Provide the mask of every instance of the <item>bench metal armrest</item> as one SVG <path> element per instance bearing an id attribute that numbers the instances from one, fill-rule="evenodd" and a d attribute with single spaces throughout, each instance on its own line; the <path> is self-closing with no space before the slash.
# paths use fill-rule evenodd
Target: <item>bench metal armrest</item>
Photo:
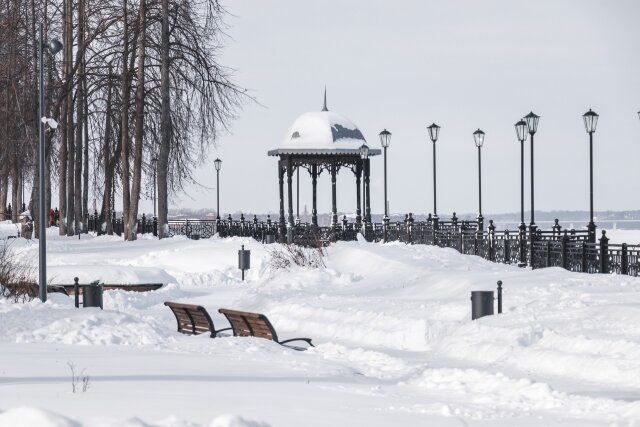
<path id="1" fill-rule="evenodd" d="M 295 339 L 290 339 L 282 341 L 279 342 L 280 345 L 287 343 L 295 341 L 304 341 L 308 343 L 311 347 L 316 347 L 311 343 L 312 339 L 308 338 L 293 338 Z"/>
<path id="2" fill-rule="evenodd" d="M 223 331 L 231 330 L 232 329 L 230 326 L 229 328 L 225 328 L 217 330 L 214 331 L 215 335 L 216 334 Z"/>

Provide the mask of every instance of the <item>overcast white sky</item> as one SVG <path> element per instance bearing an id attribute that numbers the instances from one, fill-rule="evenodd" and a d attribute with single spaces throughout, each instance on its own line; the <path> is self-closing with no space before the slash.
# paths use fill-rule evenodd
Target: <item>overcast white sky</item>
<path id="1" fill-rule="evenodd" d="M 538 210 L 589 209 L 588 139 L 581 117 L 590 107 L 601 115 L 594 143 L 594 176 L 595 210 L 640 209 L 640 123 L 637 112 L 640 108 L 640 1 L 424 1 L 324 0 L 319 2 L 280 0 L 275 2 L 255 1 L 224 1 L 231 14 L 228 44 L 221 61 L 235 69 L 236 83 L 251 90 L 262 106 L 249 103 L 217 148 L 211 150 L 210 160 L 221 157 L 221 212 L 278 211 L 277 161 L 266 153 L 277 146 L 296 117 L 304 112 L 321 110 L 323 88 L 327 85 L 329 109 L 344 115 L 360 128 L 371 147 L 379 147 L 378 133 L 385 127 L 393 133 L 388 155 L 388 181 L 391 212 L 432 212 L 432 156 L 426 126 L 434 122 L 442 126 L 438 147 L 438 212 L 442 214 L 477 212 L 477 153 L 471 133 L 478 127 L 486 132 L 483 154 L 483 213 L 519 212 L 520 190 L 520 151 L 513 124 L 531 110 L 541 116 L 535 143 L 535 205 Z M 170 206 L 215 207 L 215 172 L 211 163 L 197 171 L 197 179 L 211 189 L 191 188 Z M 355 211 L 355 182 L 350 171 L 342 170 L 338 178 L 338 211 Z M 372 160 L 372 211 L 383 212 L 383 178 L 382 157 Z M 319 212 L 329 212 L 331 196 L 328 176 L 323 175 L 319 185 Z M 310 179 L 301 173 L 301 206 L 311 205 Z M 525 209 L 529 208 L 529 142 L 525 145 Z"/>

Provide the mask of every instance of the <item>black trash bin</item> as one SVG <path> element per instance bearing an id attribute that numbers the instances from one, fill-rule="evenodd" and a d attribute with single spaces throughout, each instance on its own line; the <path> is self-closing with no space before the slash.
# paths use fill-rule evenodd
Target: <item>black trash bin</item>
<path id="1" fill-rule="evenodd" d="M 271 244 L 275 243 L 275 235 L 273 234 L 266 234 L 265 237 L 265 243 L 267 244 Z"/>
<path id="2" fill-rule="evenodd" d="M 494 291 L 471 291 L 472 313 L 472 320 L 485 316 L 494 314 Z"/>
<path id="3" fill-rule="evenodd" d="M 87 285 L 82 285 L 83 307 L 99 307 L 103 310 L 103 289 L 101 285 L 97 284 L 91 284 Z"/>

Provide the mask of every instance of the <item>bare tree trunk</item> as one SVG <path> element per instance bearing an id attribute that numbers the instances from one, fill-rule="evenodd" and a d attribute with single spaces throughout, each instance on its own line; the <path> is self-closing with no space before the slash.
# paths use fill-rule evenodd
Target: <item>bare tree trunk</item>
<path id="1" fill-rule="evenodd" d="M 8 181 L 8 179 L 7 178 L 3 176 L 0 182 L 0 220 L 5 220 L 5 211 L 7 204 Z"/>
<path id="2" fill-rule="evenodd" d="M 20 211 L 18 192 L 19 187 L 18 182 L 19 178 L 18 177 L 19 173 L 14 163 L 11 173 L 12 177 L 12 220 L 14 223 L 18 221 L 18 218 Z"/>
<path id="3" fill-rule="evenodd" d="M 113 229 L 110 218 L 112 213 L 111 208 L 111 197 L 114 175 L 111 159 L 112 159 L 110 149 L 111 144 L 112 128 L 112 69 L 109 65 L 109 77 L 107 89 L 106 119 L 103 143 L 104 181 L 104 189 L 100 219 L 102 223 L 106 223 L 106 234 L 113 235 Z M 118 158 L 114 155 L 113 159 Z"/>
<path id="4" fill-rule="evenodd" d="M 169 79 L 170 55 L 169 44 L 170 40 L 169 27 L 169 4 L 168 0 L 162 0 L 161 50 L 161 140 L 157 163 L 158 213 L 158 235 L 161 240 L 165 235 L 165 230 L 168 220 L 168 188 L 167 184 L 168 168 L 168 160 L 170 148 L 172 132 L 170 97 L 170 83 Z"/>
<path id="5" fill-rule="evenodd" d="M 128 223 L 128 228 L 129 240 L 136 240 L 137 215 L 141 189 L 143 144 L 144 114 L 145 92 L 145 68 L 146 12 L 146 4 L 145 0 L 141 0 L 139 14 L 138 46 L 136 93 L 136 106 L 135 117 L 133 179 L 131 190 L 131 202 Z"/>
<path id="6" fill-rule="evenodd" d="M 77 116 L 74 161 L 74 192 L 73 196 L 74 200 L 74 230 L 75 234 L 80 234 L 82 230 L 82 164 L 84 123 L 85 119 L 84 114 L 85 95 L 83 81 L 85 72 L 84 67 L 84 52 L 85 32 L 84 9 L 84 0 L 78 0 L 78 7 L 77 16 L 78 22 L 77 31 L 78 49 L 76 55 L 76 60 L 79 64 L 78 77 L 78 81 L 76 93 L 76 102 L 77 104 L 76 111 Z"/>
<path id="7" fill-rule="evenodd" d="M 70 55 L 72 50 L 70 33 L 71 7 L 71 0 L 64 0 L 62 17 L 63 21 L 63 62 L 62 75 L 64 84 L 63 88 L 66 92 L 61 104 L 61 137 L 59 155 L 59 203 L 60 207 L 59 212 L 60 219 L 59 228 L 59 235 L 67 235 L 67 176 L 68 170 L 72 165 L 68 165 L 68 144 L 69 136 L 73 131 L 72 126 L 69 126 L 69 117 L 71 113 L 67 99 L 71 97 L 70 93 L 71 63 Z"/>
<path id="8" fill-rule="evenodd" d="M 84 153 L 83 157 L 84 161 L 83 172 L 83 180 L 82 203 L 83 208 L 82 212 L 83 224 L 83 232 L 88 233 L 88 224 L 89 208 L 88 204 L 89 172 L 89 141 L 88 112 L 87 83 L 86 74 L 83 73 L 83 79 L 82 83 L 84 92 L 84 118 L 83 122 L 84 134 Z M 86 60 L 83 58 L 84 63 L 83 70 L 86 66 Z M 94 199 L 95 201 L 95 194 Z"/>
<path id="9" fill-rule="evenodd" d="M 120 163 L 122 187 L 123 208 L 124 230 L 124 239 L 129 240 L 130 228 L 127 223 L 129 219 L 130 201 L 129 182 L 130 178 L 129 167 L 129 134 L 128 130 L 129 124 L 129 106 L 130 96 L 129 69 L 128 65 L 129 59 L 129 40 L 127 4 L 126 0 L 124 1 L 124 46 L 122 64 L 121 101 L 122 99 L 120 133 L 121 155 Z"/>

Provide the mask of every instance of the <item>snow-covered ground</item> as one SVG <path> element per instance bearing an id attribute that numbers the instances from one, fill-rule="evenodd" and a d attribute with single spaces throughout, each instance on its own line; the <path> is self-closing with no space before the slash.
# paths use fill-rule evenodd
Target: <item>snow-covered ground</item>
<path id="1" fill-rule="evenodd" d="M 593 426 L 640 426 L 640 279 L 625 276 L 580 274 L 553 268 L 534 271 L 492 263 L 448 249 L 405 244 L 338 243 L 327 249 L 326 269 L 274 269 L 270 264 L 270 252 L 278 247 L 238 238 L 191 241 L 181 237 L 161 240 L 143 237 L 135 242 L 124 242 L 115 236 L 66 238 L 48 234 L 49 279 L 55 283 L 72 283 L 74 275 L 82 281 L 165 282 L 163 289 L 149 293 L 104 292 L 104 309 L 75 309 L 72 298 L 52 293 L 45 305 L 36 300 L 22 305 L 0 299 L 0 426 L 212 426 L 216 427 L 313 426 Z M 218 328 L 228 326 L 218 307 L 266 313 L 282 338 L 311 337 L 317 347 L 298 353 L 265 339 L 178 335 L 173 314 L 162 303 L 168 300 L 205 305 Z M 497 279 L 504 282 L 504 313 L 470 321 L 470 291 L 495 289 Z M 17 238 L 12 245 L 25 259 L 37 266 L 37 242 Z M 242 283 L 237 265 L 237 251 L 243 243 L 252 252 L 251 267 Z M 70 363 L 79 376 L 89 376 L 89 388 L 83 393 L 81 381 L 73 394 Z"/>

